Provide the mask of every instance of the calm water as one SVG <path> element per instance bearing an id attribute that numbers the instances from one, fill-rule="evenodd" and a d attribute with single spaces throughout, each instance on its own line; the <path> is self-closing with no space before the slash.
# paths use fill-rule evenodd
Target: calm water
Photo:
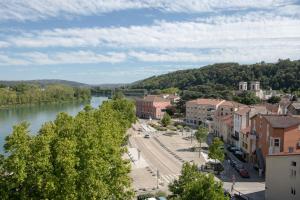
<path id="1" fill-rule="evenodd" d="M 34 134 L 38 131 L 42 124 L 48 121 L 51 121 L 55 119 L 57 114 L 61 112 L 65 112 L 73 116 L 83 109 L 85 105 L 89 104 L 96 109 L 104 101 L 108 99 L 105 97 L 92 97 L 91 101 L 83 102 L 72 102 L 52 104 L 36 105 L 30 105 L 13 107 L 5 109 L 0 109 L 0 152 L 3 153 L 3 148 L 5 137 L 11 133 L 13 125 L 17 124 L 23 121 L 26 121 L 30 123 L 30 131 Z"/>

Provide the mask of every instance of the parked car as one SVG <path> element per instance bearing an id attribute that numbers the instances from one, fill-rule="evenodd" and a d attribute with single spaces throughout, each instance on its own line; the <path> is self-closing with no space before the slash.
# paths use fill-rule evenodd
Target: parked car
<path id="1" fill-rule="evenodd" d="M 238 162 L 234 167 L 237 172 L 238 172 L 242 169 L 244 169 L 244 166 L 242 164 L 238 164 Z"/>
<path id="2" fill-rule="evenodd" d="M 230 163 L 233 168 L 235 168 L 235 167 L 238 163 L 234 160 L 231 160 Z"/>
<path id="3" fill-rule="evenodd" d="M 244 178 L 250 178 L 249 172 L 244 168 L 239 170 L 239 175 Z"/>
<path id="4" fill-rule="evenodd" d="M 143 137 L 146 138 L 150 138 L 150 136 L 151 135 L 147 134 Z"/>
<path id="5" fill-rule="evenodd" d="M 235 151 L 234 154 L 240 161 L 245 162 L 246 162 L 244 158 L 244 153 L 243 152 L 238 150 L 239 151 Z"/>
<path id="6" fill-rule="evenodd" d="M 234 146 L 233 146 L 229 148 L 229 151 L 232 152 L 239 151 L 239 148 Z"/>

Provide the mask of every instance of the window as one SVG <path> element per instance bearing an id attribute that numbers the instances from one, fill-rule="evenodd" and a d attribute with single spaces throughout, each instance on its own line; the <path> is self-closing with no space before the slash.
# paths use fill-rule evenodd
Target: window
<path id="1" fill-rule="evenodd" d="M 291 153 L 295 150 L 294 149 L 293 147 L 289 147 L 288 149 L 289 153 Z"/>
<path id="2" fill-rule="evenodd" d="M 275 147 L 279 147 L 280 145 L 280 139 L 276 138 L 275 140 L 274 138 L 274 145 Z"/>
<path id="3" fill-rule="evenodd" d="M 291 194 L 296 195 L 296 191 L 295 188 L 291 187 Z"/>
<path id="4" fill-rule="evenodd" d="M 294 161 L 292 161 L 291 164 L 291 166 L 296 166 L 296 162 Z"/>

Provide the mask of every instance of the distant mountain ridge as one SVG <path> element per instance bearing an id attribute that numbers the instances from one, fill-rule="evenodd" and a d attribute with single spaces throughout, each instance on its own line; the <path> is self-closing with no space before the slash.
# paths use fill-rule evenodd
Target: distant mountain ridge
<path id="1" fill-rule="evenodd" d="M 6 85 L 9 86 L 13 86 L 19 84 L 25 83 L 26 84 L 37 84 L 42 86 L 43 87 L 52 84 L 61 84 L 70 86 L 75 87 L 90 87 L 90 85 L 74 81 L 70 81 L 57 79 L 41 79 L 39 80 L 24 80 L 12 81 L 0 80 L 0 84 Z"/>
<path id="2" fill-rule="evenodd" d="M 172 87 L 176 87 L 183 90 L 192 90 L 196 91 L 198 86 L 199 87 L 221 85 L 229 89 L 238 89 L 238 83 L 241 81 L 260 81 L 262 88 L 268 89 L 271 88 L 277 90 L 284 89 L 299 90 L 300 86 L 300 60 L 291 61 L 289 59 L 285 60 L 280 60 L 276 63 L 267 63 L 263 62 L 255 64 L 249 65 L 234 63 L 220 63 L 206 66 L 199 68 L 185 70 L 181 70 L 157 76 L 153 76 L 143 80 L 132 83 L 131 88 L 150 89 L 163 89 Z"/>

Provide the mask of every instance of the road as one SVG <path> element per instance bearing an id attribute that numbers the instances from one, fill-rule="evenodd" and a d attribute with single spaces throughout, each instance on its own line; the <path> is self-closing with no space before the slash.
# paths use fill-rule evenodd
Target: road
<path id="1" fill-rule="evenodd" d="M 130 141 L 131 147 L 129 150 L 133 161 L 132 168 L 133 169 L 131 175 L 134 181 L 134 187 L 137 192 L 142 191 L 157 190 L 157 184 L 160 190 L 168 192 L 168 184 L 177 179 L 180 174 L 182 163 L 191 161 L 197 164 L 205 162 L 199 158 L 199 154 L 196 152 L 191 152 L 186 149 L 197 145 L 195 141 L 191 142 L 188 138 L 188 141 L 185 136 L 178 133 L 169 135 L 161 132 L 153 131 L 149 130 L 147 126 L 143 123 L 137 125 L 136 129 L 143 130 L 139 131 L 131 130 L 131 134 Z M 151 138 L 144 138 L 144 134 L 149 134 Z M 157 181 L 157 170 L 159 174 L 159 178 Z M 141 152 L 139 158 L 138 154 L 138 150 Z"/>
<path id="2" fill-rule="evenodd" d="M 135 129 L 130 129 L 128 133 L 132 136 L 129 139 L 130 142 L 129 155 L 132 162 L 132 169 L 131 176 L 133 179 L 133 185 L 137 194 L 148 192 L 163 191 L 168 192 L 168 185 L 179 177 L 182 165 L 185 162 L 193 162 L 199 166 L 205 163 L 203 156 L 199 157 L 199 153 L 190 151 L 190 147 L 198 147 L 199 145 L 195 140 L 191 141 L 190 137 L 190 133 L 181 133 L 159 132 L 155 131 L 148 126 L 143 121 L 137 123 Z M 264 200 L 264 190 L 265 185 L 264 180 L 256 178 L 253 174 L 250 179 L 242 179 L 231 166 L 225 162 L 224 164 L 226 171 L 216 178 L 224 183 L 224 188 L 230 190 L 232 184 L 231 180 L 232 174 L 235 174 L 236 179 L 235 192 L 242 192 L 252 199 Z M 144 138 L 145 134 L 149 134 L 151 138 Z M 157 170 L 160 173 L 157 179 Z M 207 144 L 202 144 L 203 146 Z"/>

